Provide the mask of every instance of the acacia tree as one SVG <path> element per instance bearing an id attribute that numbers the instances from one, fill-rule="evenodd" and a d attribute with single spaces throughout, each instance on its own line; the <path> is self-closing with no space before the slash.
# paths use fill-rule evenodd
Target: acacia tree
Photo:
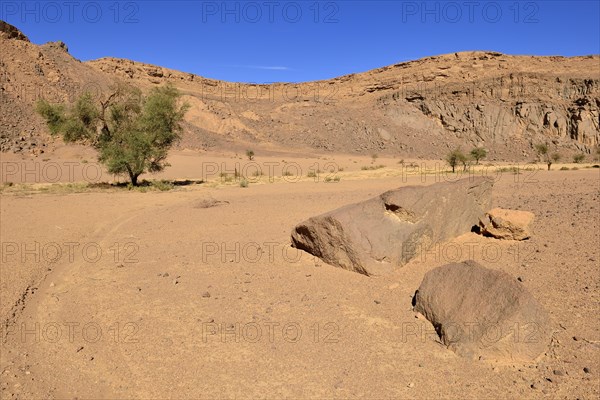
<path id="1" fill-rule="evenodd" d="M 459 147 L 451 152 L 446 156 L 446 161 L 452 169 L 453 174 L 457 165 L 462 164 L 463 166 L 463 170 L 466 170 L 468 160 L 467 156 L 463 154 Z"/>
<path id="2" fill-rule="evenodd" d="M 549 161 L 547 161 L 548 166 L 548 170 L 550 170 L 550 165 L 551 167 L 552 163 L 556 163 L 560 161 L 561 159 L 561 155 L 557 152 L 555 152 L 550 155 Z"/>
<path id="3" fill-rule="evenodd" d="M 539 144 L 535 145 L 535 148 L 540 158 L 541 159 L 545 158 L 545 157 L 548 153 L 548 147 L 547 145 L 542 143 L 543 144 Z"/>
<path id="4" fill-rule="evenodd" d="M 484 148 L 478 147 L 476 147 L 472 149 L 470 153 L 471 157 L 475 160 L 477 165 L 479 164 L 480 160 L 486 157 L 487 156 L 487 152 Z"/>
<path id="5" fill-rule="evenodd" d="M 146 172 L 159 172 L 167 166 L 166 159 L 169 150 L 180 137 L 182 129 L 181 122 L 189 106 L 178 102 L 180 94 L 176 88 L 169 84 L 154 89 L 144 97 L 139 89 L 118 85 L 104 101 L 95 101 L 89 93 L 84 94 L 69 108 L 64 105 L 53 105 L 44 100 L 38 101 L 37 110 L 45 119 L 52 135 L 61 135 L 65 142 L 78 142 L 87 144 L 97 149 L 99 161 L 105 165 L 110 173 L 128 176 L 132 185 L 137 186 L 139 176 Z"/>
<path id="6" fill-rule="evenodd" d="M 550 171 L 551 167 L 552 164 L 559 161 L 561 158 L 560 154 L 557 152 L 551 153 L 550 155 L 548 146 L 545 144 L 539 144 L 535 146 L 537 152 L 541 159 L 545 161 L 547 165 L 548 171 Z"/>

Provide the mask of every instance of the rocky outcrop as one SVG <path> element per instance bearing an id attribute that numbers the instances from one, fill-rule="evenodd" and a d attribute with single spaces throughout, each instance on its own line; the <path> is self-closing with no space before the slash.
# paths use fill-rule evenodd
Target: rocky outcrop
<path id="1" fill-rule="evenodd" d="M 510 56 L 492 52 L 464 52 L 431 57 L 322 81 L 299 83 L 249 84 L 208 79 L 194 74 L 123 59 L 109 58 L 80 62 L 69 55 L 65 44 L 56 42 L 39 46 L 22 40 L 6 40 L 24 37 L 16 28 L 5 25 L 0 37 L 1 54 L 0 65 L 0 151 L 31 152 L 19 143 L 35 126 L 36 134 L 49 140 L 47 127 L 35 112 L 35 103 L 41 96 L 52 102 L 72 103 L 83 90 L 98 93 L 122 82 L 144 90 L 167 83 L 174 84 L 185 96 L 185 101 L 194 105 L 187 114 L 180 146 L 200 149 L 217 148 L 231 150 L 233 145 L 242 149 L 265 145 L 291 149 L 360 154 L 393 154 L 405 158 L 443 159 L 451 149 L 461 147 L 465 150 L 478 146 L 487 148 L 489 160 L 530 161 L 535 157 L 534 144 L 552 142 L 565 159 L 576 153 L 590 153 L 599 136 L 598 56 L 570 57 L 542 57 Z M 258 117 L 247 119 L 248 112 Z"/>
<path id="2" fill-rule="evenodd" d="M 114 81 L 109 77 L 76 60 L 68 52 L 67 46 L 61 41 L 39 45 L 33 44 L 6 24 L 0 34 L 0 152 L 11 152 L 31 156 L 47 155 L 53 151 L 54 140 L 50 136 L 48 128 L 42 117 L 35 111 L 38 100 L 44 99 L 52 103 L 71 103 L 86 90 L 98 96 L 102 90 L 107 90 Z"/>
<path id="3" fill-rule="evenodd" d="M 292 233 L 292 246 L 304 250 L 330 264 L 342 268 L 367 275 L 380 275 L 392 272 L 432 245 L 470 231 L 491 204 L 492 181 L 482 178 L 472 178 L 451 182 L 446 182 L 425 186 L 409 186 L 390 191 L 367 201 L 350 205 L 309 219 L 296 226 Z"/>
<path id="4" fill-rule="evenodd" d="M 29 42 L 28 37 L 22 33 L 19 29 L 8 23 L 4 21 L 0 20 L 0 38 L 20 40 L 24 41 Z"/>
<path id="5" fill-rule="evenodd" d="M 481 217 L 479 223 L 479 229 L 481 234 L 499 239 L 512 240 L 525 240 L 531 237 L 530 225 L 534 218 L 534 214 L 526 211 L 510 210 L 495 208 L 486 213 L 485 216 Z"/>
<path id="6" fill-rule="evenodd" d="M 544 309 L 526 289 L 523 285 L 514 278 L 502 271 L 488 269 L 474 262 L 445 265 L 434 269 L 426 274 L 414 297 L 414 310 L 426 317 L 433 325 L 443 343 L 459 355 L 467 358 L 506 361 L 533 361 L 548 348 L 552 332 L 548 315 Z"/>
<path id="7" fill-rule="evenodd" d="M 425 115 L 435 121 L 452 135 L 459 137 L 474 145 L 488 145 L 493 142 L 509 143 L 516 140 L 532 146 L 537 142 L 552 141 L 557 145 L 570 146 L 581 151 L 588 150 L 600 143 L 600 79 L 565 79 L 549 76 L 507 74 L 509 75 L 490 80 L 482 80 L 463 85 L 450 85 L 431 88 L 410 90 L 403 94 L 405 100 L 412 104 Z"/>
<path id="8" fill-rule="evenodd" d="M 62 41 L 58 41 L 54 42 L 49 42 L 44 45 L 46 47 L 58 49 L 66 53 L 70 52 L 69 51 L 68 46 Z"/>
<path id="9" fill-rule="evenodd" d="M 251 136 L 291 147 L 304 146 L 322 150 L 364 153 L 392 151 L 410 157 L 443 158 L 451 148 L 481 146 L 487 148 L 490 159 L 515 160 L 531 160 L 535 155 L 534 145 L 553 141 L 557 148 L 566 150 L 564 156 L 583 152 L 590 153 L 599 140 L 598 113 L 598 76 L 592 68 L 598 57 L 515 57 L 493 52 L 467 52 L 428 58 L 386 67 L 360 74 L 349 75 L 331 80 L 298 84 L 251 85 L 215 81 L 184 73 L 134 62 L 109 58 L 89 62 L 94 66 L 137 83 L 159 84 L 168 81 L 185 85 L 214 110 L 228 109 L 228 118 L 235 126 L 249 106 L 260 118 L 249 123 L 242 130 L 228 130 L 233 135 L 241 137 Z"/>

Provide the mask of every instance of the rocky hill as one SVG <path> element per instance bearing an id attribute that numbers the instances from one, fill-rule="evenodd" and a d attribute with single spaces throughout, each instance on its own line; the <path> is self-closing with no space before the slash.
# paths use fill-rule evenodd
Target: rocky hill
<path id="1" fill-rule="evenodd" d="M 285 83 L 266 85 L 231 83 L 123 59 L 107 58 L 82 63 L 72 57 L 63 42 L 34 45 L 19 30 L 3 22 L 0 31 L 0 150 L 38 154 L 49 149 L 51 141 L 41 120 L 34 112 L 35 102 L 42 97 L 58 102 L 69 102 L 86 89 L 100 98 L 107 95 L 112 84 L 119 80 L 146 89 L 171 81 L 182 91 L 191 108 L 186 116 L 185 133 L 180 147 L 204 149 L 278 148 L 328 152 L 397 154 L 404 157 L 443 157 L 451 148 L 483 146 L 490 150 L 491 159 L 526 160 L 533 158 L 535 143 L 546 142 L 564 152 L 590 152 L 600 141 L 600 56 L 560 57 L 511 56 L 489 51 L 456 53 L 412 61 L 328 80 L 297 84 Z"/>

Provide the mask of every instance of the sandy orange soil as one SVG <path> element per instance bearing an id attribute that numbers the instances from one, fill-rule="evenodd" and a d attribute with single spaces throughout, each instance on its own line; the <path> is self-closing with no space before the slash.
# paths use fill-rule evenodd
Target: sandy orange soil
<path id="1" fill-rule="evenodd" d="M 172 167 L 157 178 L 205 181 L 164 191 L 88 188 L 81 182 L 95 166 L 93 154 L 82 149 L 66 151 L 51 160 L 26 161 L 3 157 L 1 204 L 2 267 L 0 271 L 0 315 L 3 322 L 0 368 L 2 398 L 377 398 L 569 398 L 592 399 L 600 397 L 600 334 L 598 327 L 600 292 L 600 232 L 599 169 L 583 168 L 576 170 L 502 172 L 495 166 L 494 206 L 534 212 L 533 238 L 525 242 L 499 241 L 469 233 L 431 249 L 387 277 L 369 277 L 335 268 L 290 247 L 290 233 L 295 224 L 311 216 L 409 184 L 431 184 L 454 175 L 404 173 L 399 160 L 339 155 L 300 155 L 275 153 L 253 160 L 263 171 L 263 177 L 254 176 L 244 155 L 177 152 L 171 159 Z M 524 364 L 464 360 L 440 344 L 430 323 L 414 314 L 410 301 L 426 272 L 444 263 L 473 258 L 489 268 L 499 269 L 516 276 L 550 313 L 555 334 L 547 352 L 536 363 Z M 52 185 L 42 166 L 52 162 L 59 164 L 61 184 Z M 237 162 L 250 184 L 243 189 L 234 176 Z M 17 178 L 24 168 L 39 168 L 25 179 Z M 307 176 L 317 163 L 317 178 Z M 381 163 L 386 168 L 361 170 Z M 72 166 L 79 175 L 65 176 Z M 427 167 L 434 171 L 436 163 L 428 160 Z M 113 179 L 103 172 L 101 182 Z M 275 169 L 271 180 L 268 164 Z"/>

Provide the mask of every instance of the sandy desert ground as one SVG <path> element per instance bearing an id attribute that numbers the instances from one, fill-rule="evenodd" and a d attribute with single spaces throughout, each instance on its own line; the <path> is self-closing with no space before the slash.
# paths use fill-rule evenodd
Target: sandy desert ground
<path id="1" fill-rule="evenodd" d="M 596 399 L 600 396 L 600 335 L 598 324 L 600 293 L 600 192 L 600 170 L 581 167 L 577 170 L 525 171 L 517 175 L 494 164 L 474 174 L 491 173 L 495 178 L 493 206 L 534 212 L 533 238 L 525 242 L 500 241 L 469 233 L 424 253 L 388 277 L 369 277 L 335 268 L 289 246 L 293 226 L 309 217 L 407 185 L 431 184 L 457 176 L 434 174 L 436 162 L 415 160 L 417 167 L 403 168 L 398 159 L 272 152 L 253 161 L 264 170 L 261 178 L 250 176 L 247 189 L 219 173 L 233 174 L 237 162 L 246 175 L 252 170 L 243 155 L 178 152 L 171 157 L 171 166 L 158 178 L 205 181 L 164 191 L 93 187 L 81 184 L 95 169 L 93 154 L 82 148 L 64 148 L 51 160 L 28 161 L 3 155 L 1 204 L 2 266 L 0 272 L 2 339 L 0 364 L 1 398 L 558 398 Z M 468 258 L 518 277 L 551 315 L 554 338 L 538 362 L 524 364 L 462 359 L 441 345 L 430 322 L 416 316 L 410 302 L 425 273 L 439 265 Z M 306 176 L 315 166 L 322 171 L 316 179 Z M 426 174 L 416 174 L 423 163 L 431 170 Z M 338 169 L 324 182 L 332 163 Z M 361 170 L 379 163 L 387 168 Z M 112 180 L 105 173 L 99 180 Z"/>

